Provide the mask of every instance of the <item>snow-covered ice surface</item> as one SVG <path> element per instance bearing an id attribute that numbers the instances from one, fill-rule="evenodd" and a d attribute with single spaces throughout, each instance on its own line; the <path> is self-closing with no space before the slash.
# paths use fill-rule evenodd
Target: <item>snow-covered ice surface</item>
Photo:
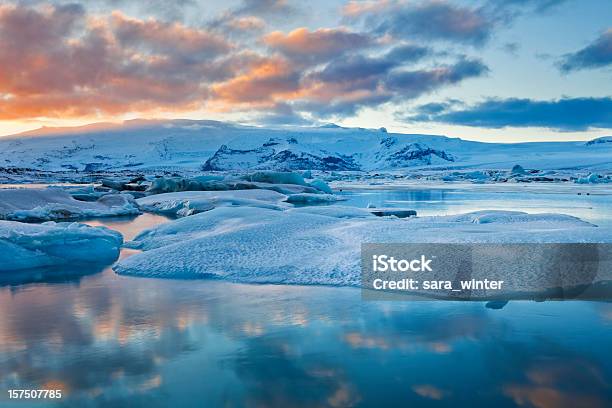
<path id="1" fill-rule="evenodd" d="M 41 224 L 30 224 L 13 221 L 0 221 L 0 272 L 19 270 L 50 266 L 82 264 L 97 264 L 110 263 L 117 259 L 123 239 L 121 234 L 104 227 L 92 227 L 77 223 L 62 223 L 48 222 Z"/>
<path id="2" fill-rule="evenodd" d="M 271 190 L 263 189 L 253 189 L 249 190 L 217 191 L 192 191 L 158 194 L 137 199 L 136 201 L 142 210 L 162 214 L 183 217 L 207 211 L 217 207 L 230 206 L 239 206 L 258 207 L 279 210 L 288 206 L 285 204 L 281 203 L 287 199 L 286 195 Z"/>
<path id="3" fill-rule="evenodd" d="M 140 214 L 138 207 L 131 195 L 121 194 L 112 194 L 104 195 L 94 202 L 76 200 L 69 193 L 58 188 L 49 188 L 45 189 L 0 189 L 0 219 L 23 221 L 42 221 L 75 219 L 93 217 L 101 217 Z"/>
<path id="4" fill-rule="evenodd" d="M 351 286 L 360 286 L 360 255 L 361 243 L 542 243 L 612 242 L 612 229 L 597 227 L 573 217 L 557 214 L 528 214 L 519 212 L 485 211 L 460 215 L 399 219 L 392 217 L 370 217 L 356 210 L 357 217 L 343 218 L 352 215 L 341 208 L 326 207 L 277 211 L 261 208 L 237 207 L 217 208 L 207 212 L 181 219 L 141 233 L 128 245 L 145 251 L 119 262 L 114 268 L 119 274 L 167 278 L 219 278 L 239 282 L 258 283 L 311 284 Z M 324 215 L 327 208 L 331 214 Z"/>

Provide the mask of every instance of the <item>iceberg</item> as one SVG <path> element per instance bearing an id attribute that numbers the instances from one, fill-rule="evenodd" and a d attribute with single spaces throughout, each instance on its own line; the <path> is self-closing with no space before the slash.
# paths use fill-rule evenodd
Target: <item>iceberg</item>
<path id="1" fill-rule="evenodd" d="M 131 195 L 125 194 L 107 194 L 94 201 L 78 201 L 67 192 L 57 188 L 48 188 L 46 189 L 0 189 L 0 219 L 31 222 L 40 221 L 62 220 L 139 214 L 140 212 L 136 203 Z"/>
<path id="2" fill-rule="evenodd" d="M 243 177 L 246 180 L 254 182 L 258 182 L 274 184 L 286 184 L 307 185 L 302 175 L 298 174 L 299 173 L 286 172 L 262 171 L 250 174 Z"/>
<path id="3" fill-rule="evenodd" d="M 306 185 L 301 176 L 290 173 L 280 173 L 285 176 L 276 177 L 272 174 L 265 173 L 253 177 L 258 180 L 269 180 L 265 182 L 259 181 L 249 181 L 252 176 L 244 176 L 240 178 L 207 175 L 190 178 L 182 177 L 162 177 L 154 179 L 150 186 L 146 191 L 147 194 L 156 194 L 189 191 L 222 191 L 235 190 L 266 189 L 275 191 L 283 194 L 304 193 L 320 193 L 322 190 L 314 186 Z M 278 183 L 275 181 L 279 181 L 298 182 L 296 183 Z M 318 185 L 323 188 L 324 186 Z"/>
<path id="4" fill-rule="evenodd" d="M 107 264 L 116 260 L 123 241 L 122 234 L 104 227 L 92 227 L 77 223 L 64 223 L 46 222 L 42 224 L 30 224 L 13 221 L 0 221 L 0 272 L 3 272 L 49 266 L 83 264 Z"/>
<path id="5" fill-rule="evenodd" d="M 594 173 L 590 173 L 589 175 L 585 177 L 581 177 L 577 178 L 575 182 L 578 184 L 597 184 L 612 183 L 612 178 L 600 175 L 601 174 Z"/>
<path id="6" fill-rule="evenodd" d="M 316 179 L 311 182 L 310 181 L 310 186 L 314 187 L 319 190 L 325 193 L 329 194 L 333 194 L 333 192 L 329 185 L 322 180 L 318 179 Z"/>
<path id="7" fill-rule="evenodd" d="M 264 208 L 242 207 L 224 207 L 162 225 L 142 233 L 127 245 L 145 250 L 119 262 L 114 268 L 119 274 L 166 278 L 218 278 L 247 283 L 304 284 L 360 286 L 361 243 L 539 243 L 612 242 L 612 227 L 597 227 L 573 217 L 554 214 L 530 214 L 514 212 L 484 211 L 459 215 L 414 218 L 374 217 L 357 211 L 354 217 L 342 217 L 344 209 L 339 208 L 326 215 L 324 210 L 316 210 L 311 207 L 277 211 Z"/>
<path id="8" fill-rule="evenodd" d="M 189 191 L 159 194 L 140 198 L 136 200 L 141 209 L 145 211 L 174 216 L 183 217 L 200 213 L 211 210 L 217 207 L 232 206 L 243 206 L 265 208 L 276 210 L 280 210 L 288 206 L 281 202 L 287 199 L 286 195 L 271 190 L 261 189 L 254 189 L 250 190 L 214 191 Z"/>
<path id="9" fill-rule="evenodd" d="M 287 197 L 286 202 L 294 204 L 317 204 L 334 203 L 334 202 L 346 200 L 346 199 L 341 197 L 330 194 L 324 194 L 302 193 L 298 193 L 294 194 L 291 194 Z"/>

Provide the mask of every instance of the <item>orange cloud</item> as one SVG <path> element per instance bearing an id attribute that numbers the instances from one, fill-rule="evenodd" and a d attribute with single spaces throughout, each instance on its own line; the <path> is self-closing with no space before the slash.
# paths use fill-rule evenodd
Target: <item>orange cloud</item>
<path id="1" fill-rule="evenodd" d="M 306 28 L 299 28 L 287 34 L 277 31 L 267 34 L 263 39 L 264 43 L 273 49 L 277 50 L 290 57 L 304 61 L 317 62 L 344 54 L 348 51 L 354 51 L 365 47 L 372 44 L 371 40 L 367 35 L 349 31 L 343 28 L 327 29 L 318 29 L 314 31 L 310 31 Z"/>
<path id="2" fill-rule="evenodd" d="M 277 98 L 294 98 L 299 94 L 300 88 L 300 74 L 292 67 L 290 63 L 280 58 L 272 57 L 270 58 L 263 58 L 259 63 L 252 66 L 249 71 L 241 75 L 237 76 L 226 82 L 213 86 L 212 90 L 215 97 L 222 102 L 237 103 L 263 104 L 270 107 Z"/>
<path id="3" fill-rule="evenodd" d="M 87 18 L 82 8 L 75 6 L 32 8 L 17 6 L 1 6 L 0 11 L 0 37 L 9 40 L 0 42 L 0 120 L 45 117 L 76 117 L 164 110 L 197 109 L 208 96 L 208 81 L 231 75 L 233 62 L 224 61 L 223 57 L 233 46 L 225 40 L 203 30 L 189 28 L 181 25 L 129 18 L 117 12 L 106 18 Z"/>
<path id="4" fill-rule="evenodd" d="M 360 17 L 365 14 L 378 12 L 390 7 L 392 3 L 388 0 L 375 0 L 373 1 L 350 1 L 345 4 L 342 9 L 342 14 L 347 17 L 354 18 Z"/>
<path id="5" fill-rule="evenodd" d="M 131 17 L 117 11 L 104 15 L 88 15 L 80 5 L 30 7 L 21 4 L 0 6 L 0 96 L 0 120 L 35 120 L 87 118 L 110 118 L 132 114 L 147 116 L 163 113 L 207 110 L 228 111 L 266 111 L 273 120 L 294 120 L 305 112 L 317 117 L 351 116 L 364 107 L 379 106 L 392 100 L 406 100 L 487 72 L 485 66 L 472 61 L 464 61 L 454 65 L 407 71 L 399 69 L 424 55 L 423 47 L 399 47 L 378 57 L 369 57 L 363 52 L 378 41 L 369 34 L 354 32 L 344 27 L 315 29 L 299 28 L 287 33 L 276 31 L 263 36 L 259 45 L 268 46 L 266 51 L 249 48 L 255 44 L 244 37 L 248 31 L 265 29 L 265 22 L 247 11 L 261 6 L 270 11 L 288 7 L 283 1 L 269 1 L 264 4 L 253 0 L 215 26 L 191 27 L 181 23 Z M 225 30 L 228 24 L 234 27 L 231 35 Z M 234 40 L 222 37 L 223 31 Z M 237 29 L 247 32 L 236 34 Z"/>

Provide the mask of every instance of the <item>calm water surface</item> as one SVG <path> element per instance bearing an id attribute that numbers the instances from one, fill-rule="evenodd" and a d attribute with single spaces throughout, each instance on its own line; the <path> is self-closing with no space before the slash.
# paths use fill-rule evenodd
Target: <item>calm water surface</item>
<path id="1" fill-rule="evenodd" d="M 25 271 L 0 280 L 0 407 L 51 406 L 80 407 L 337 406 L 356 406 L 595 407 L 612 407 L 612 304 L 591 302 L 511 302 L 500 310 L 489 309 L 481 302 L 362 302 L 359 289 L 344 288 L 234 284 L 215 280 L 190 281 L 149 279 L 118 276 L 110 268 Z M 419 212 L 452 213 L 463 207 L 488 208 L 500 198 L 472 199 L 454 192 L 358 192 L 347 193 L 350 205 L 378 204 L 404 206 L 412 196 L 411 207 L 422 206 Z M 590 197 L 590 201 L 553 200 L 546 197 L 523 197 L 510 209 L 532 208 L 532 213 L 558 207 L 566 214 L 592 207 L 592 221 L 610 219 L 611 204 Z M 139 217 L 96 220 L 89 223 L 118 229 L 129 239 L 142 229 L 168 220 L 147 213 Z M 62 388 L 66 396 L 61 402 L 24 403 L 8 401 L 6 389 Z"/>
<path id="2" fill-rule="evenodd" d="M 365 207 L 369 204 L 379 207 L 407 208 L 416 210 L 419 216 L 442 215 L 450 215 L 475 211 L 484 209 L 497 210 L 523 211 L 529 213 L 562 213 L 575 216 L 597 225 L 608 226 L 612 225 L 612 194 L 599 194 L 596 189 L 594 194 L 578 194 L 570 190 L 559 193 L 547 192 L 511 191 L 493 187 L 486 191 L 445 188 L 393 190 L 353 190 L 343 191 L 338 193 L 347 199 L 341 204 L 361 207 Z"/>

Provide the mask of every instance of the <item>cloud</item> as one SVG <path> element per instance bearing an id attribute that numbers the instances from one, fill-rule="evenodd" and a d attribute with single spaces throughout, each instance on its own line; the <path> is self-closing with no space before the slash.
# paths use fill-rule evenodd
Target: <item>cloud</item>
<path id="1" fill-rule="evenodd" d="M 346 3 L 342 8 L 342 15 L 348 18 L 352 19 L 360 17 L 367 14 L 377 13 L 387 9 L 392 5 L 391 1 L 387 0 L 351 0 Z"/>
<path id="2" fill-rule="evenodd" d="M 526 9 L 531 9 L 536 12 L 540 13 L 548 11 L 568 1 L 566 0 L 489 0 L 487 6 L 490 7 L 496 7 L 499 9 L 520 8 Z"/>
<path id="3" fill-rule="evenodd" d="M 8 6 L 0 6 L 0 37 L 7 40 L 0 42 L 0 66 L 7 70 L 0 77 L 0 94 L 5 95 L 0 102 L 0 119 L 44 117 L 71 117 L 106 114 L 122 114 L 133 111 L 142 112 L 162 109 L 177 110 L 196 107 L 207 97 L 210 78 L 222 76 L 221 67 L 231 75 L 233 65 L 225 55 L 231 47 L 229 43 L 203 30 L 189 28 L 180 24 L 128 18 L 117 12 L 106 18 L 87 16 L 81 6 L 43 6 L 35 8 Z"/>
<path id="4" fill-rule="evenodd" d="M 233 8 L 226 10 L 207 24 L 210 29 L 217 30 L 231 36 L 243 36 L 250 35 L 254 32 L 262 30 L 270 21 L 276 21 L 282 18 L 284 21 L 298 15 L 301 10 L 286 0 L 242 0 L 238 5 Z"/>
<path id="5" fill-rule="evenodd" d="M 408 71 L 399 71 L 392 73 L 386 82 L 386 86 L 390 89 L 401 93 L 404 98 L 415 98 L 421 95 L 432 91 L 445 85 L 455 84 L 465 79 L 485 75 L 488 71 L 488 67 L 480 61 L 464 59 L 452 65 L 420 70 Z"/>
<path id="6" fill-rule="evenodd" d="M 264 20 L 258 17 L 252 16 L 245 17 L 239 17 L 233 18 L 227 22 L 227 25 L 234 30 L 244 32 L 250 32 L 263 30 L 265 28 L 266 24 Z"/>
<path id="7" fill-rule="evenodd" d="M 132 113 L 142 115 L 199 110 L 245 112 L 248 117 L 257 117 L 270 123 L 301 123 L 303 116 L 311 119 L 351 116 L 366 107 L 375 108 L 390 101 L 401 102 L 486 73 L 487 67 L 480 61 L 463 59 L 447 65 L 440 65 L 430 59 L 435 53 L 428 47 L 405 42 L 385 43 L 371 34 L 352 31 L 343 27 L 314 29 L 300 28 L 287 33 L 275 31 L 264 36 L 259 44 L 254 44 L 255 34 L 248 39 L 232 36 L 210 26 L 198 27 L 151 18 L 135 18 L 118 11 L 105 14 L 88 14 L 84 7 L 73 5 L 61 6 L 41 5 L 35 6 L 6 5 L 0 9 L 0 59 L 0 120 L 60 117 L 65 118 L 111 116 Z M 256 32 L 264 27 L 261 19 L 252 16 L 234 14 L 232 18 L 237 30 Z M 246 2 L 242 6 L 272 8 L 283 6 L 282 2 Z M 428 60 L 431 66 L 414 68 Z"/>
<path id="8" fill-rule="evenodd" d="M 331 59 L 349 52 L 353 52 L 366 47 L 372 44 L 371 38 L 364 34 L 352 32 L 342 28 L 338 28 L 332 29 L 324 28 L 311 31 L 306 28 L 298 28 L 286 34 L 276 31 L 267 34 L 263 39 L 264 43 L 273 50 L 277 51 L 294 60 L 302 62 L 311 62 L 315 63 Z"/>
<path id="9" fill-rule="evenodd" d="M 296 9 L 286 0 L 243 0 L 242 5 L 234 12 L 237 14 L 249 14 L 260 15 L 281 14 L 285 14 L 293 12 Z"/>
<path id="10" fill-rule="evenodd" d="M 390 5 L 380 6 L 374 9 L 379 12 L 369 15 L 368 24 L 375 27 L 375 32 L 387 34 L 399 39 L 411 39 L 418 38 L 428 40 L 440 40 L 457 42 L 476 45 L 482 44 L 488 40 L 494 27 L 494 21 L 480 8 L 458 6 L 442 0 L 433 0 L 435 1 L 410 3 L 396 2 Z M 356 11 L 349 8 L 349 12 L 355 15 Z"/>
<path id="11" fill-rule="evenodd" d="M 544 13 L 568 0 L 485 0 L 474 3 L 463 3 L 446 0 L 417 0 L 413 1 L 397 0 L 374 0 L 372 1 L 350 1 L 341 9 L 346 22 L 363 21 L 373 32 L 390 36 L 395 39 L 410 40 L 444 41 L 479 46 L 487 42 L 492 36 L 494 31 L 500 27 L 506 26 L 519 16 L 528 13 Z"/>
<path id="12" fill-rule="evenodd" d="M 594 42 L 577 52 L 565 55 L 560 65 L 560 71 L 567 73 L 578 70 L 598 68 L 608 66 L 612 64 L 612 27 L 599 36 Z"/>
<path id="13" fill-rule="evenodd" d="M 392 58 L 396 53 L 392 50 L 380 58 L 370 58 L 359 56 L 346 57 L 333 61 L 323 69 L 307 76 L 303 82 L 303 96 L 296 104 L 296 109 L 305 110 L 321 118 L 355 115 L 362 108 L 373 107 L 392 101 L 401 102 L 413 99 L 446 86 L 458 83 L 466 79 L 483 75 L 489 71 L 485 64 L 477 60 L 461 60 L 451 65 L 417 69 L 408 71 L 404 69 L 405 66 Z"/>
<path id="14" fill-rule="evenodd" d="M 410 121 L 426 121 L 458 125 L 491 128 L 518 127 L 540 127 L 568 131 L 577 131 L 592 128 L 612 128 L 612 98 L 608 97 L 600 98 L 588 98 L 565 98 L 547 101 L 539 101 L 528 99 L 489 99 L 475 105 L 466 108 L 456 109 L 453 103 L 442 104 L 438 106 L 430 104 L 421 106 L 415 110 L 415 114 L 406 118 Z"/>
<path id="15" fill-rule="evenodd" d="M 134 0 L 88 0 L 82 1 L 82 5 L 90 12 L 114 10 L 121 9 L 129 13 L 134 13 L 140 15 L 154 16 L 164 21 L 171 21 L 182 20 L 191 12 L 198 7 L 198 0 L 175 0 L 171 1 L 165 0 L 146 0 L 142 1 Z M 58 7 L 68 3 L 64 0 L 20 0 L 12 2 L 23 6 L 46 5 Z"/>
<path id="16" fill-rule="evenodd" d="M 262 58 L 245 73 L 232 78 L 227 82 L 216 84 L 212 87 L 214 97 L 221 102 L 228 104 L 248 104 L 248 106 L 267 106 L 274 105 L 276 98 L 288 98 L 300 91 L 300 73 L 294 69 L 289 62 L 280 58 L 270 57 L 272 58 Z"/>
<path id="17" fill-rule="evenodd" d="M 264 125 L 312 125 L 313 123 L 294 111 L 291 105 L 284 103 L 278 103 L 263 114 L 256 117 L 257 123 Z"/>
<path id="18" fill-rule="evenodd" d="M 410 64 L 414 63 L 431 54 L 431 50 L 427 47 L 409 44 L 396 46 L 388 52 L 385 58 L 396 63 L 401 63 Z"/>
<path id="19" fill-rule="evenodd" d="M 141 20 L 128 17 L 116 11 L 112 13 L 111 24 L 115 37 L 122 47 L 143 47 L 148 51 L 179 55 L 183 58 L 203 59 L 217 56 L 227 52 L 231 49 L 231 45 L 224 39 L 216 35 L 200 29 L 189 28 L 179 23 L 171 23 L 161 22 L 153 19 Z"/>
<path id="20" fill-rule="evenodd" d="M 370 78 L 378 78 L 382 75 L 384 75 L 392 68 L 397 65 L 395 62 L 382 58 L 378 58 L 366 57 L 362 55 L 356 55 L 345 58 L 341 58 L 333 61 L 327 65 L 321 70 L 312 74 L 310 77 L 311 80 L 328 83 L 351 82 L 361 81 Z"/>

